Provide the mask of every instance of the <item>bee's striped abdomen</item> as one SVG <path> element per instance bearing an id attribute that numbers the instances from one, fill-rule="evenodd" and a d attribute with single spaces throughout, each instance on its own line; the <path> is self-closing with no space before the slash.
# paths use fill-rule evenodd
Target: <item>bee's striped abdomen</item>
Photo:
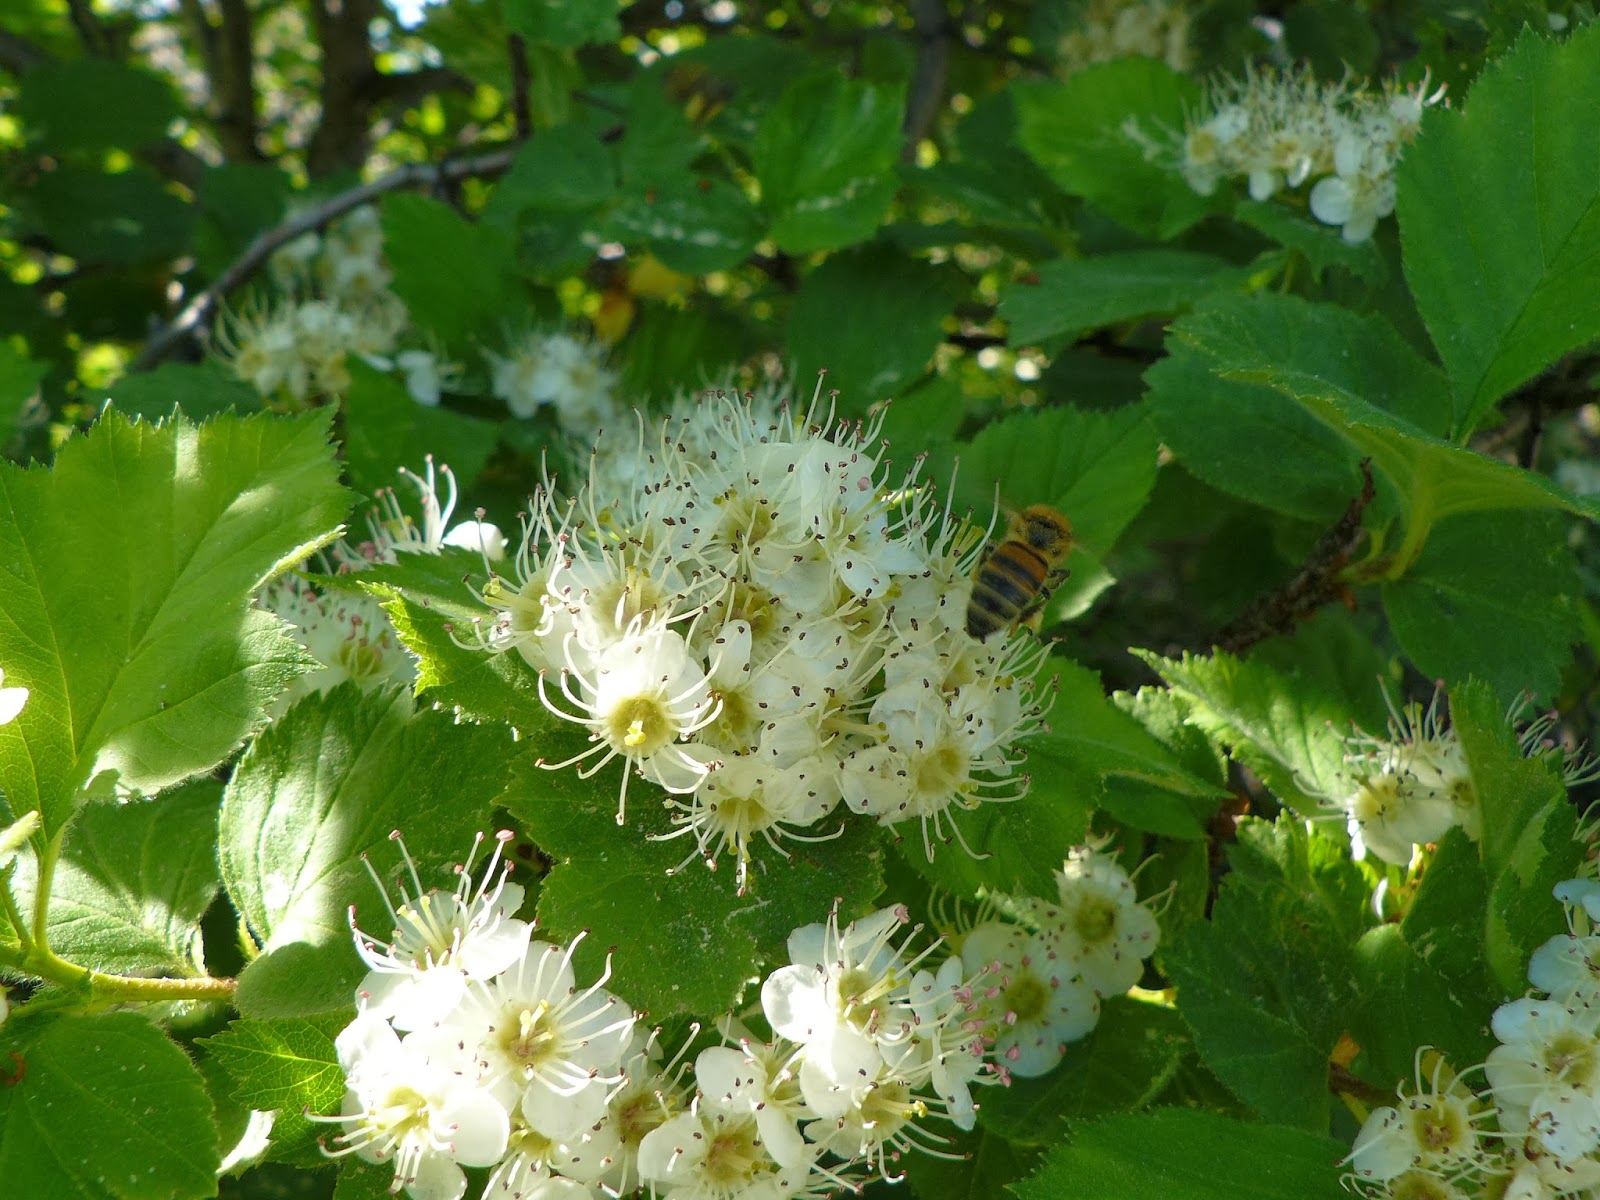
<path id="1" fill-rule="evenodd" d="M 1049 572 L 1049 563 L 1035 551 L 1021 542 L 1008 541 L 998 545 L 983 563 L 975 577 L 967 614 L 966 628 L 969 635 L 982 640 L 997 630 L 1013 624 L 1039 594 Z"/>

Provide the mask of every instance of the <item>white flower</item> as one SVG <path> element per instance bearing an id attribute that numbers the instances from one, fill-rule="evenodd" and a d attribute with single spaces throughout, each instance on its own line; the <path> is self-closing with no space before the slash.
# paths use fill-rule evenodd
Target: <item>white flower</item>
<path id="1" fill-rule="evenodd" d="M 689 1112 L 674 1117 L 645 1136 L 639 1149 L 638 1168 L 643 1179 L 669 1200 L 779 1200 L 820 1194 L 819 1185 L 827 1181 L 812 1178 L 810 1161 L 792 1169 L 778 1164 L 766 1149 L 754 1115 L 704 1110 L 697 1106 Z"/>
<path id="2" fill-rule="evenodd" d="M 1483 1153 L 1477 1124 L 1491 1114 L 1486 1107 L 1475 1113 L 1477 1097 L 1454 1076 L 1445 1081 L 1445 1063 L 1438 1057 L 1431 1078 L 1424 1083 L 1422 1072 L 1423 1051 L 1418 1052 L 1414 1089 L 1396 1106 L 1373 1109 L 1357 1136 L 1349 1161 L 1357 1178 L 1387 1182 L 1415 1168 L 1450 1178 L 1479 1163 Z"/>
<path id="3" fill-rule="evenodd" d="M 1489 1053 L 1484 1070 L 1502 1112 L 1502 1128 L 1528 1130 L 1546 1148 L 1563 1159 L 1575 1159 L 1600 1147 L 1600 1008 L 1520 998 L 1499 1007 L 1492 1018 L 1492 1029 L 1502 1044 Z"/>
<path id="4" fill-rule="evenodd" d="M 0 686 L 0 725 L 7 724 L 17 717 L 29 697 L 29 688 L 20 686 L 5 687 Z M 4 682 L 5 672 L 0 668 L 0 684 Z"/>
<path id="5" fill-rule="evenodd" d="M 560 707 L 550 696 L 546 671 L 539 676 L 540 699 L 558 715 L 588 727 L 592 748 L 564 762 L 548 765 L 552 770 L 593 758 L 579 773 L 586 779 L 618 756 L 626 760 L 617 815 L 618 825 L 625 822 L 628 777 L 635 771 L 670 792 L 691 793 L 717 761 L 714 753 L 688 740 L 714 718 L 719 706 L 706 674 L 689 652 L 683 636 L 660 623 L 643 626 L 637 619 L 619 641 L 597 652 L 587 670 L 572 652 L 576 632 L 567 634 L 568 664 L 559 674 L 560 694 L 571 708 Z"/>
<path id="6" fill-rule="evenodd" d="M 478 551 L 490 562 L 496 562 L 504 559 L 508 540 L 496 524 L 479 519 L 462 522 L 452 527 L 443 540 L 442 545 Z"/>
<path id="7" fill-rule="evenodd" d="M 407 391 L 417 403 L 426 407 L 437 407 L 440 403 L 443 389 L 458 386 L 463 375 L 459 365 L 448 361 L 431 351 L 418 349 L 400 351 L 395 358 L 396 365 L 404 374 Z"/>
<path id="8" fill-rule="evenodd" d="M 1140 904 L 1130 876 L 1115 859 L 1087 845 L 1072 850 L 1061 871 L 1056 873 L 1060 906 L 1049 918 L 1069 934 L 1069 954 L 1084 979 L 1102 998 L 1123 993 L 1135 985 L 1143 971 L 1143 962 L 1155 952 L 1159 937 L 1159 925 L 1147 908 Z"/>
<path id="9" fill-rule="evenodd" d="M 821 1117 L 838 1117 L 851 1106 L 851 1091 L 878 1079 L 886 1048 L 911 1039 L 915 1019 L 908 988 L 913 968 L 891 941 L 910 920 L 904 908 L 886 908 L 839 930 L 836 913 L 825 923 L 797 929 L 789 939 L 791 964 L 769 974 L 761 989 L 762 1008 L 774 1033 L 805 1047 L 798 1080 L 806 1103 Z"/>
<path id="10" fill-rule="evenodd" d="M 470 861 L 460 869 L 455 891 L 424 890 L 402 840 L 398 839 L 414 891 L 393 905 L 381 880 L 373 875 L 393 923 L 393 936 L 386 943 L 354 927 L 355 911 L 350 914 L 358 952 L 370 970 L 357 991 L 367 1013 L 391 1019 L 399 1030 L 417 1029 L 437 1021 L 453 1010 L 466 995 L 468 979 L 489 980 L 518 961 L 528 946 L 532 926 L 512 916 L 524 899 L 522 886 L 508 882 L 510 863 L 500 864 L 501 849 L 511 836 L 508 831 L 497 834 L 493 852 L 476 887 L 469 872 Z"/>
<path id="11" fill-rule="evenodd" d="M 598 1122 L 606 1111 L 608 1084 L 619 1082 L 622 1057 L 632 1029 L 634 1015 L 624 1003 L 600 986 L 608 975 L 587 988 L 579 988 L 571 965 L 572 949 L 532 941 L 515 961 L 489 981 L 472 980 L 454 1010 L 439 1015 L 425 1034 L 428 1045 L 464 1045 L 479 1063 L 478 1082 L 510 1107 L 518 1106 L 529 1125 L 556 1138 L 574 1134 Z"/>
<path id="12" fill-rule="evenodd" d="M 1067 1044 L 1085 1037 L 1097 1024 L 1100 1001 L 1069 956 L 1070 941 L 1059 927 L 1043 929 L 1037 935 L 1000 921 L 989 921 L 972 928 L 961 945 L 961 959 L 969 975 L 988 969 L 989 973 L 975 984 L 978 1017 L 984 1020 L 986 1033 L 993 1042 L 992 1055 L 997 1066 L 1023 1078 L 1047 1074 L 1061 1061 Z"/>
<path id="13" fill-rule="evenodd" d="M 467 1186 L 462 1167 L 491 1167 L 505 1153 L 510 1127 L 507 1110 L 491 1095 L 447 1064 L 431 1060 L 408 1040 L 399 1039 L 384 1019 L 364 1012 L 335 1039 L 339 1062 L 347 1077 L 348 1089 L 341 1117 L 327 1119 L 347 1126 L 335 1139 L 336 1154 L 354 1153 L 366 1162 L 395 1165 L 395 1190 L 402 1189 L 415 1200 L 462 1200 Z"/>
<path id="14" fill-rule="evenodd" d="M 730 1024 L 728 1031 L 741 1037 L 738 1047 L 711 1047 L 701 1052 L 694 1065 L 696 1080 L 702 1094 L 702 1106 L 711 1111 L 754 1115 L 762 1145 L 781 1167 L 803 1168 L 814 1156 L 799 1133 L 799 1124 L 814 1116 L 801 1094 L 796 1073 L 802 1052 L 791 1043 L 764 1044 L 753 1041 L 744 1029 Z"/>

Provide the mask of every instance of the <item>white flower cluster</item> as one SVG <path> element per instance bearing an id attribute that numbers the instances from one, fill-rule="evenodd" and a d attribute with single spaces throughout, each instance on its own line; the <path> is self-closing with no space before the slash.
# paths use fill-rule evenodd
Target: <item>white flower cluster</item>
<path id="1" fill-rule="evenodd" d="M 688 1065 L 662 1061 L 653 1037 L 640 1034 L 629 1006 L 604 988 L 610 974 L 585 984 L 573 974 L 573 949 L 535 940 L 533 927 L 514 916 L 525 896 L 500 864 L 498 845 L 478 883 L 465 866 L 453 893 L 425 892 L 412 869 L 414 893 L 389 909 L 395 931 L 387 942 L 356 931 L 357 948 L 370 969 L 357 991 L 358 1016 L 335 1041 L 348 1088 L 341 1116 L 315 1118 L 344 1126 L 327 1152 L 394 1166 L 394 1188 L 418 1200 L 460 1200 L 468 1187 L 463 1168 L 489 1168 L 485 1197 L 509 1200 L 579 1200 L 644 1191 L 676 1200 L 792 1200 L 856 1188 L 867 1176 L 896 1177 L 893 1165 L 909 1149 L 938 1152 L 944 1138 L 922 1124 L 930 1114 L 973 1128 L 972 1084 L 990 1081 L 972 986 L 958 955 L 928 966 L 931 949 L 912 956 L 906 911 L 888 908 L 840 928 L 836 919 L 796 930 L 789 939 L 791 963 L 769 974 L 759 993 L 772 1040 L 763 1042 L 733 1017 L 717 1023 L 725 1044 L 703 1049 Z"/>
<path id="2" fill-rule="evenodd" d="M 1480 837 L 1481 821 L 1478 799 L 1465 753 L 1443 706 L 1443 691 L 1437 691 L 1427 708 L 1415 701 L 1398 710 L 1389 702 L 1391 716 L 1386 738 L 1358 734 L 1346 739 L 1348 790 L 1331 799 L 1344 812 L 1355 857 L 1372 856 L 1390 864 L 1409 865 L 1417 847 L 1439 840 L 1451 827 L 1460 826 L 1473 841 Z M 1595 762 L 1586 755 L 1568 755 L 1545 739 L 1553 720 L 1546 715 L 1522 726 L 1518 739 L 1527 757 L 1558 756 L 1568 787 L 1593 777 Z M 1515 722 L 1524 705 L 1515 705 L 1509 719 Z"/>
<path id="3" fill-rule="evenodd" d="M 494 619 L 478 633 L 485 649 L 518 652 L 539 671 L 540 694 L 552 712 L 589 730 L 589 748 L 555 767 L 579 764 L 585 778 L 615 758 L 625 760 L 617 821 L 624 822 L 628 778 L 636 773 L 666 790 L 674 822 L 711 867 L 725 850 L 735 858 L 738 887 L 745 887 L 753 843 L 800 835 L 841 807 L 888 825 L 917 821 L 930 857 L 933 837 L 960 837 L 950 813 L 1021 796 L 1029 786 L 1014 745 L 1040 727 L 1041 705 L 1031 687 L 1046 651 L 1030 634 L 978 641 L 964 631 L 971 571 L 982 543 L 974 530 L 943 512 L 911 476 L 891 483 L 876 446 L 877 428 L 833 422 L 831 409 L 798 415 L 763 398 L 712 393 L 620 444 L 624 465 L 598 466 L 571 500 L 542 489 L 535 499 L 511 580 L 491 578 L 483 593 Z"/>
<path id="4" fill-rule="evenodd" d="M 1144 57 L 1160 60 L 1175 71 L 1184 72 L 1191 68 L 1193 58 L 1189 42 L 1190 14 L 1184 0 L 1090 0 L 1082 14 L 1058 43 L 1058 57 L 1064 73 L 1070 75 L 1091 65 L 1128 57 Z"/>
<path id="5" fill-rule="evenodd" d="M 297 679 L 280 703 L 281 709 L 304 694 L 327 691 L 350 679 L 366 691 L 387 683 L 409 684 L 415 680 L 415 665 L 378 601 L 370 596 L 316 586 L 299 575 L 291 573 L 267 585 L 257 602 L 292 625 L 294 636 L 322 667 Z M 421 528 L 404 512 L 392 490 L 381 493 L 369 520 L 369 540 L 353 546 L 342 541 L 330 549 L 331 569 L 338 574 L 356 573 L 377 564 L 394 564 L 400 554 L 438 554 L 445 545 L 481 551 L 489 562 L 504 557 L 506 539 L 494 525 L 479 519 L 448 525 L 458 495 L 454 476 L 447 465 L 437 471 L 430 456 L 423 477 L 402 469 L 401 474 L 419 490 L 424 516 Z M 440 474 L 448 490 L 441 502 L 437 488 Z"/>
<path id="6" fill-rule="evenodd" d="M 970 974 L 991 967 L 972 1012 L 1000 1070 L 1026 1078 L 1046 1074 L 1059 1063 L 1068 1044 L 1086 1037 L 1097 1024 L 1101 999 L 1128 992 L 1138 981 L 1159 940 L 1159 925 L 1148 907 L 1138 899 L 1132 878 L 1099 844 L 1076 847 L 1056 876 L 1059 904 L 1032 897 L 1010 903 L 1018 923 L 992 917 L 973 926 L 960 941 L 960 956 Z"/>
<path id="7" fill-rule="evenodd" d="M 1442 90 L 1429 93 L 1427 80 L 1409 87 L 1391 82 L 1375 93 L 1348 82 L 1321 84 L 1306 70 L 1281 72 L 1267 68 L 1248 70 L 1242 78 L 1224 77 L 1213 83 L 1202 111 L 1189 119 L 1181 147 L 1181 170 L 1194 191 L 1209 196 L 1222 179 L 1244 177 L 1253 200 L 1265 201 L 1284 189 L 1312 183 L 1307 203 L 1313 216 L 1323 224 L 1340 226 L 1344 240 L 1357 244 L 1370 238 L 1379 219 L 1392 213 L 1395 203 L 1394 168 L 1403 149 L 1417 134 L 1423 109 L 1441 99 Z"/>
<path id="8" fill-rule="evenodd" d="M 350 386 L 348 359 L 352 354 L 383 370 L 400 370 L 414 399 L 424 405 L 438 405 L 442 388 L 460 381 L 460 369 L 429 349 L 413 348 L 394 353 L 409 320 L 404 305 L 388 287 L 392 276 L 382 257 L 382 233 L 377 210 L 369 206 L 355 210 L 321 235 L 308 232 L 278 251 L 270 265 L 271 274 L 286 294 L 271 302 L 259 301 L 224 316 L 217 327 L 218 348 L 238 378 L 252 385 L 266 400 L 286 401 L 296 409 L 323 397 L 339 395 Z"/>
<path id="9" fill-rule="evenodd" d="M 505 355 L 484 352 L 492 371 L 491 394 L 502 400 L 513 415 L 525 418 L 533 416 L 542 406 L 551 405 L 564 432 L 586 436 L 619 421 L 623 413 L 616 396 L 617 376 L 605 364 L 601 347 L 566 333 L 531 330 L 509 343 Z"/>
<path id="10" fill-rule="evenodd" d="M 1565 906 L 1570 933 L 1555 936 L 1532 954 L 1527 978 L 1541 994 L 1513 1000 L 1496 1009 L 1490 1026 L 1499 1042 L 1482 1067 L 1488 1087 L 1477 1095 L 1437 1059 L 1426 1082 L 1420 1052 L 1414 1085 L 1397 1106 L 1374 1109 L 1362 1126 L 1349 1159 L 1351 1182 L 1368 1196 L 1396 1200 L 1463 1200 L 1483 1196 L 1538 1200 L 1600 1196 L 1600 938 L 1594 931 L 1600 919 L 1600 881 L 1579 878 L 1556 885 L 1555 896 Z"/>

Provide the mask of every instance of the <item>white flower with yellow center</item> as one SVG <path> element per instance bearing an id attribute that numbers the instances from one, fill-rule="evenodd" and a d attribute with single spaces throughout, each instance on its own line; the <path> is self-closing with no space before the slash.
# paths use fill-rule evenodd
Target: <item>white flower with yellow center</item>
<path id="1" fill-rule="evenodd" d="M 568 664 L 559 672 L 559 693 L 566 707 L 552 698 L 546 670 L 539 674 L 539 692 L 544 704 L 561 717 L 587 726 L 593 747 L 563 762 L 547 765 L 553 770 L 584 761 L 579 777 L 588 778 L 618 756 L 627 764 L 619 796 L 618 825 L 625 822 L 628 778 L 634 771 L 671 793 L 692 793 L 718 761 L 716 753 L 689 740 L 717 716 L 718 703 L 704 667 L 691 656 L 682 635 L 658 622 L 645 627 L 636 620 L 621 639 L 593 655 L 592 664 L 580 664 L 572 653 L 577 631 L 566 635 Z"/>
<path id="2" fill-rule="evenodd" d="M 1097 1023 L 1100 1005 L 1094 989 L 1085 982 L 1070 956 L 1071 940 L 1057 927 L 1034 934 L 1004 922 L 989 921 L 972 928 L 961 944 L 961 959 L 969 976 L 988 969 L 988 973 L 975 984 L 976 1018 L 983 1021 L 986 1039 L 993 1041 L 991 1055 L 997 1069 L 1023 1077 L 1036 1077 L 1048 1073 L 1062 1060 L 1067 1044 L 1085 1037 Z"/>
<path id="3" fill-rule="evenodd" d="M 388 1018 L 401 1030 L 418 1029 L 442 1019 L 462 1001 L 470 979 L 487 980 L 515 963 L 525 951 L 531 936 L 531 925 L 512 916 L 525 898 L 522 886 L 509 882 L 510 863 L 501 864 L 501 851 L 511 833 L 501 831 L 479 881 L 474 885 L 469 862 L 460 869 L 455 891 L 424 890 L 408 852 L 397 837 L 413 889 L 393 904 L 382 881 L 372 872 L 395 931 L 387 942 L 355 928 L 356 912 L 350 914 L 357 951 L 370 970 L 357 990 L 365 1012 Z"/>
<path id="4" fill-rule="evenodd" d="M 1600 1008 L 1524 998 L 1512 1001 L 1497 1009 L 1490 1024 L 1500 1043 L 1486 1059 L 1485 1072 L 1501 1113 L 1501 1128 L 1511 1132 L 1526 1130 L 1551 1152 L 1564 1159 L 1578 1158 L 1600 1148 Z"/>
<path id="5" fill-rule="evenodd" d="M 1069 954 L 1085 981 L 1101 998 L 1123 994 L 1136 984 L 1143 972 L 1143 962 L 1153 954 L 1159 941 L 1159 926 L 1154 916 L 1139 901 L 1131 877 L 1114 858 L 1086 845 L 1072 850 L 1062 869 L 1056 873 L 1060 908 L 1050 915 L 1050 922 L 1065 932 Z"/>
<path id="6" fill-rule="evenodd" d="M 369 1163 L 395 1165 L 394 1191 L 404 1190 L 413 1200 L 461 1200 L 467 1188 L 463 1167 L 488 1167 L 497 1162 L 506 1150 L 510 1127 L 509 1114 L 496 1098 L 447 1063 L 434 1060 L 408 1039 L 402 1041 L 385 1020 L 369 1013 L 360 1015 L 334 1042 L 348 1088 L 341 1117 L 323 1119 L 347 1127 L 334 1140 L 333 1155 L 353 1154 Z"/>
<path id="7" fill-rule="evenodd" d="M 1399 1105 L 1374 1108 L 1361 1128 L 1348 1161 L 1357 1179 L 1387 1182 L 1414 1168 L 1451 1178 L 1478 1165 L 1483 1155 L 1482 1135 L 1478 1127 L 1493 1111 L 1479 1103 L 1476 1096 L 1455 1077 L 1448 1076 L 1443 1058 L 1437 1058 L 1430 1078 L 1425 1081 L 1422 1072 L 1423 1051 L 1418 1052 L 1414 1086 L 1408 1095 L 1401 1096 Z"/>

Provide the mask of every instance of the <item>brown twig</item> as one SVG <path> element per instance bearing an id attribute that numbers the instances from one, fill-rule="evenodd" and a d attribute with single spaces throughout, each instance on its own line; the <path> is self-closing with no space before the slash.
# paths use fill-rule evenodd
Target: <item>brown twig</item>
<path id="1" fill-rule="evenodd" d="M 508 37 L 512 91 L 512 104 L 516 135 L 520 139 L 526 139 L 532 135 L 532 123 L 530 97 L 531 81 L 528 63 L 526 39 L 521 35 L 514 33 Z"/>
<path id="2" fill-rule="evenodd" d="M 341 193 L 257 236 L 237 259 L 186 305 L 174 320 L 154 333 L 130 369 L 136 372 L 149 369 L 169 356 L 183 340 L 207 326 L 214 317 L 222 301 L 254 275 L 278 249 L 308 232 L 317 231 L 339 217 L 387 193 L 408 188 L 439 187 L 470 177 L 492 177 L 503 173 L 509 166 L 515 150 L 505 149 L 440 164 L 410 164 L 380 178 Z"/>
<path id="3" fill-rule="evenodd" d="M 1347 593 L 1339 577 L 1367 534 L 1360 521 L 1375 492 L 1369 459 L 1361 460 L 1363 488 L 1334 525 L 1319 540 L 1302 568 L 1280 588 L 1254 602 L 1242 615 L 1222 630 L 1214 641 L 1217 649 L 1235 654 L 1271 636 L 1288 633 L 1326 603 Z"/>
<path id="4" fill-rule="evenodd" d="M 931 130 L 943 105 L 950 53 L 950 28 L 944 0 L 915 0 L 913 37 L 916 43 L 916 60 L 909 89 L 903 126 L 904 142 L 901 158 L 908 163 L 916 161 L 918 147 Z"/>

